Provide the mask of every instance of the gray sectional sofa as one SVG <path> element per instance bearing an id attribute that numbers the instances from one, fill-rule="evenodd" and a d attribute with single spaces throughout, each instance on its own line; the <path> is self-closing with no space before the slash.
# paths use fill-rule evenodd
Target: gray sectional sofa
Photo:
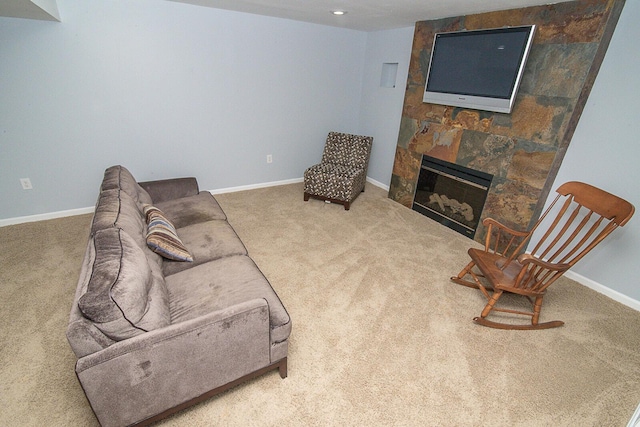
<path id="1" fill-rule="evenodd" d="M 199 191 L 196 178 L 182 178 L 140 183 L 123 166 L 113 166 L 105 171 L 91 227 L 90 234 L 67 330 L 67 338 L 78 359 L 74 369 L 96 416 L 102 426 L 119 426 L 150 423 L 270 370 L 277 369 L 283 379 L 287 374 L 288 339 L 291 331 L 291 320 L 285 308 L 267 280 L 249 256 L 245 247 L 226 219 L 226 215 L 210 192 Z M 172 246 L 181 244 L 189 256 L 185 258 L 183 253 L 171 254 Z M 159 234 L 150 233 L 156 222 L 162 228 Z M 153 245 L 152 235 L 160 238 Z M 172 226 L 178 236 L 170 233 Z"/>

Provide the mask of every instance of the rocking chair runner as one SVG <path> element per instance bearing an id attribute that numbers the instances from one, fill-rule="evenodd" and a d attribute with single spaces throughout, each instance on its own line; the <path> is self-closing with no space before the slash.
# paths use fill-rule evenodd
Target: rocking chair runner
<path id="1" fill-rule="evenodd" d="M 455 283 L 478 289 L 484 294 L 488 301 L 479 317 L 474 318 L 475 322 L 485 326 L 504 329 L 543 329 L 561 326 L 565 322 L 557 321 L 538 323 L 544 295 L 548 287 L 581 259 L 616 228 L 625 225 L 634 214 L 634 206 L 625 200 L 590 185 L 578 182 L 569 182 L 562 185 L 556 190 L 558 195 L 553 202 L 529 232 L 522 232 L 511 229 L 490 218 L 486 218 L 483 223 L 487 229 L 484 250 L 471 248 L 468 252 L 472 261 L 457 275 L 450 279 Z M 496 304 L 504 292 L 525 296 L 533 305 L 532 311 L 526 311 L 497 307 Z M 514 314 L 531 316 L 531 324 L 513 324 L 490 321 L 485 318 L 494 310 Z M 530 241 L 534 246 L 530 253 L 524 253 Z"/>

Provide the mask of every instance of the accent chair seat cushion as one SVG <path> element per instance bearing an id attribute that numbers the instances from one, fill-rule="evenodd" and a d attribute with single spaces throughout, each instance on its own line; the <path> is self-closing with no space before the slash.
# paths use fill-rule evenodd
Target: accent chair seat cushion
<path id="1" fill-rule="evenodd" d="M 362 190 L 365 184 L 366 178 L 364 169 L 329 163 L 320 163 L 309 168 L 305 171 L 304 178 L 304 191 L 309 194 L 322 196 L 327 198 L 349 202 L 353 200 Z"/>

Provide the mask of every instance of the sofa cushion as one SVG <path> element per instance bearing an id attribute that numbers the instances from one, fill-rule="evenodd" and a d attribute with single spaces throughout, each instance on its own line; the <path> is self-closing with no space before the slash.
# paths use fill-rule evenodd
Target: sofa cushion
<path id="1" fill-rule="evenodd" d="M 291 321 L 289 315 L 275 292 L 268 281 L 249 256 L 239 255 L 222 258 L 199 265 L 166 277 L 166 283 L 170 298 L 171 320 L 173 324 L 196 318 L 205 314 L 253 299 L 262 298 L 266 300 L 269 306 L 271 334 L 271 340 L 272 344 L 286 340 L 289 336 L 291 329 Z"/>
<path id="2" fill-rule="evenodd" d="M 145 233 L 146 235 L 146 223 L 142 212 L 133 198 L 119 189 L 109 189 L 101 192 L 98 198 L 91 226 L 91 234 L 107 228 L 121 228 L 126 231 L 129 236 L 134 238 L 142 247 L 146 246 Z"/>
<path id="3" fill-rule="evenodd" d="M 155 206 L 162 210 L 167 217 L 171 220 L 177 229 L 181 228 L 188 225 L 214 220 L 226 220 L 226 215 L 213 196 L 208 191 L 202 191 L 196 195 L 162 202 L 155 204 Z"/>
<path id="4" fill-rule="evenodd" d="M 146 237 L 147 244 L 151 250 L 166 258 L 171 260 L 192 262 L 193 258 L 179 237 L 174 226 L 158 208 L 150 205 L 145 205 L 144 212 L 148 226 Z"/>
<path id="5" fill-rule="evenodd" d="M 191 267 L 197 265 L 220 258 L 233 255 L 246 255 L 247 251 L 244 245 L 234 230 L 227 221 L 221 220 L 214 220 L 183 227 L 177 230 L 182 241 L 189 250 L 193 257 L 193 263 L 188 263 L 165 260 L 162 265 L 162 268 L 165 276 L 173 274 Z"/>
<path id="6" fill-rule="evenodd" d="M 144 332 L 168 325 L 170 321 L 168 296 L 162 275 L 152 273 L 143 250 L 136 243 L 125 231 L 117 228 L 109 228 L 96 232 L 92 239 L 89 254 L 92 258 L 91 273 L 87 275 L 87 283 L 82 284 L 84 290 L 78 301 L 78 306 L 83 315 L 107 336 L 116 341 L 133 337 Z"/>
<path id="7" fill-rule="evenodd" d="M 148 248 L 146 239 L 147 227 L 143 212 L 136 202 L 125 192 L 118 189 L 103 190 L 99 196 L 91 226 L 91 235 L 100 230 L 114 227 L 123 229 L 142 248 L 150 263 L 155 264 L 159 267 L 162 265 L 162 257 L 152 251 Z"/>
<path id="8" fill-rule="evenodd" d="M 120 189 L 125 192 L 134 199 L 134 201 L 141 206 L 145 204 L 151 204 L 152 202 L 151 198 L 147 192 L 137 182 L 131 173 L 124 166 L 116 165 L 105 170 L 104 177 L 101 186 L 101 191 L 112 189 Z"/>

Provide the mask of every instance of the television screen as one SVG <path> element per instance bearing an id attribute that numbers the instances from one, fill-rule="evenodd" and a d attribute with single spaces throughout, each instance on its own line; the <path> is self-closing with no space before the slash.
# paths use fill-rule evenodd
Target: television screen
<path id="1" fill-rule="evenodd" d="M 423 101 L 432 103 L 508 113 L 511 111 L 533 39 L 535 25 L 518 27 L 508 27 L 495 29 L 439 33 L 435 35 Z"/>

